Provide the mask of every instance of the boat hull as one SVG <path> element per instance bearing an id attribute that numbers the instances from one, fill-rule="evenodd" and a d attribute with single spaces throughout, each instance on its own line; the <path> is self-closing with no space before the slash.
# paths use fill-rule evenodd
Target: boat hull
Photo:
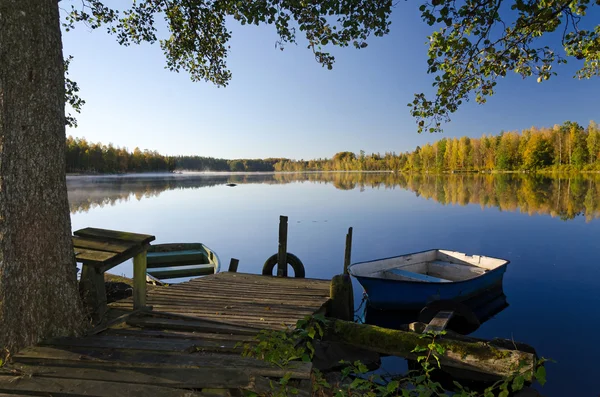
<path id="1" fill-rule="evenodd" d="M 501 283 L 508 264 L 504 264 L 477 277 L 464 281 L 445 283 L 416 282 L 400 280 L 393 280 L 359 276 L 355 276 L 365 290 L 368 296 L 368 305 L 381 310 L 420 310 L 431 302 L 441 300 L 451 300 L 462 301 L 474 296 Z"/>

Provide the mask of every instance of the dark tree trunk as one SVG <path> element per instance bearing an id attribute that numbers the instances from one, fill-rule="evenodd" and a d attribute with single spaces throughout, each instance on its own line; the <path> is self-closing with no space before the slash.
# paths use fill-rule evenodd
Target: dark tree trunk
<path id="1" fill-rule="evenodd" d="M 58 0 L 0 0 L 0 348 L 4 347 L 12 352 L 47 337 L 74 333 L 81 327 L 83 318 L 76 283 L 65 175 L 64 74 Z"/>

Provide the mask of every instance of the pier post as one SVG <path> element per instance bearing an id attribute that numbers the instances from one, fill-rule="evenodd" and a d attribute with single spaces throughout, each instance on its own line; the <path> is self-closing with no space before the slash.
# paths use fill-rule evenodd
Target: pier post
<path id="1" fill-rule="evenodd" d="M 278 253 L 278 258 L 277 277 L 287 277 L 287 243 L 288 221 L 288 216 L 280 216 L 279 230 Z"/>
<path id="2" fill-rule="evenodd" d="M 238 266 L 239 264 L 239 260 L 235 258 L 231 258 L 230 263 L 228 270 L 230 272 L 237 272 Z"/>
<path id="3" fill-rule="evenodd" d="M 344 274 L 342 275 L 337 275 L 332 278 L 330 286 L 330 303 L 328 316 L 334 318 L 346 321 L 354 321 L 354 300 L 352 283 L 349 275 Z"/>
<path id="4" fill-rule="evenodd" d="M 142 251 L 133 257 L 134 276 L 133 295 L 133 309 L 142 309 L 146 307 L 146 280 L 147 260 L 147 256 L 146 250 Z"/>
<path id="5" fill-rule="evenodd" d="M 344 269 L 343 274 L 347 274 L 348 272 L 348 268 L 351 262 L 352 239 L 352 237 L 353 229 L 354 228 L 350 227 L 346 236 L 345 250 L 344 263 Z"/>

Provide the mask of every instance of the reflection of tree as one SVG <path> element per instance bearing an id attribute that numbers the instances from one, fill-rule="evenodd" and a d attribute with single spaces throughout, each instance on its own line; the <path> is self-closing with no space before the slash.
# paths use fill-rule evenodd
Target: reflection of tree
<path id="1" fill-rule="evenodd" d="M 72 213 L 86 211 L 97 206 L 112 205 L 118 202 L 157 196 L 165 190 L 202 188 L 231 183 L 242 184 L 259 183 L 263 184 L 312 183 L 332 184 L 338 189 L 346 190 L 359 189 L 393 189 L 397 187 L 415 192 L 417 196 L 435 201 L 443 205 L 458 205 L 477 204 L 484 208 L 497 208 L 503 211 L 519 211 L 530 215 L 543 214 L 567 220 L 583 214 L 589 220 L 600 217 L 600 174 L 585 174 L 553 176 L 534 174 L 450 174 L 446 175 L 418 174 L 330 172 L 309 172 L 305 173 L 294 173 L 181 175 L 154 177 L 94 177 L 68 178 L 69 198 Z"/>

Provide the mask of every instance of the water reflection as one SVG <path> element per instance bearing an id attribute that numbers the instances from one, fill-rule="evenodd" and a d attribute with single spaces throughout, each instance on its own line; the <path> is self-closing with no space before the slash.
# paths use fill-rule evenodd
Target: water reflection
<path id="1" fill-rule="evenodd" d="M 420 311 L 384 310 L 378 310 L 367 305 L 366 304 L 362 319 L 366 323 L 394 329 L 405 329 L 407 325 L 415 322 L 428 323 L 438 311 L 443 310 L 456 309 L 455 314 L 448 324 L 448 329 L 465 335 L 476 331 L 481 325 L 501 312 L 509 306 L 503 288 L 502 282 L 491 288 L 467 300 L 460 303 L 453 303 L 446 301 L 439 302 L 439 304 L 434 303 Z"/>
<path id="2" fill-rule="evenodd" d="M 69 177 L 67 180 L 71 213 L 86 212 L 95 207 L 100 207 L 134 199 L 139 200 L 160 195 L 163 191 L 181 189 L 195 189 L 230 184 L 265 184 L 318 183 L 331 184 L 337 189 L 343 190 L 388 189 L 400 188 L 415 192 L 417 196 L 435 201 L 443 205 L 459 205 L 476 204 L 484 208 L 497 208 L 503 211 L 519 211 L 530 215 L 541 214 L 568 220 L 581 215 L 589 221 L 600 216 L 600 174 L 560 175 L 556 176 L 533 174 L 452 174 L 446 175 L 336 172 L 306 173 L 226 174 L 171 174 L 115 176 L 103 177 Z"/>

